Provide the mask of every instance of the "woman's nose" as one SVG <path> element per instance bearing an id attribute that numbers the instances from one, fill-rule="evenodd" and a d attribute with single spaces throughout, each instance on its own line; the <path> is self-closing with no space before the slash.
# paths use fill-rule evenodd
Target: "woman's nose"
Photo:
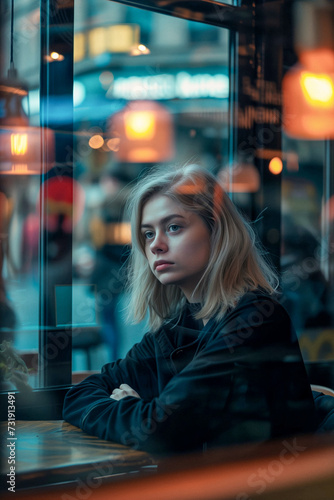
<path id="1" fill-rule="evenodd" d="M 163 234 L 157 234 L 150 246 L 152 253 L 162 253 L 167 251 L 168 247 L 166 239 Z"/>

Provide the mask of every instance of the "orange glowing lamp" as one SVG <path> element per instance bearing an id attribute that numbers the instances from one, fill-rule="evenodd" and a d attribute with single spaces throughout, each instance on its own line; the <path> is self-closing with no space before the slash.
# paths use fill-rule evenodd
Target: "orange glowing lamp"
<path id="1" fill-rule="evenodd" d="M 45 172 L 52 167 L 54 163 L 54 132 L 49 129 L 42 129 L 38 127 L 32 127 L 28 126 L 0 126 L 0 174 L 13 175 L 29 175 L 41 173 L 43 164 L 41 156 L 41 148 L 42 140 L 47 142 L 49 154 L 48 161 L 44 163 Z"/>
<path id="2" fill-rule="evenodd" d="M 333 108 L 334 98 L 334 90 L 333 79 L 329 75 L 325 74 L 316 74 L 308 72 L 302 72 L 300 82 L 301 87 L 303 95 L 305 99 L 309 104 L 311 106 L 318 109 L 318 108 L 329 109 Z"/>
<path id="3" fill-rule="evenodd" d="M 38 174 L 49 169 L 54 165 L 55 145 L 54 132 L 50 129 L 30 126 L 28 117 L 25 113 L 22 104 L 22 99 L 28 96 L 27 90 L 21 86 L 21 82 L 15 78 L 16 73 L 12 72 L 11 77 L 4 81 L 4 83 L 0 82 L 0 99 L 3 103 L 4 114 L 0 118 L 0 174 L 13 175 L 25 175 Z M 42 161 L 42 144 L 45 144 L 48 152 L 48 158 Z"/>
<path id="4" fill-rule="evenodd" d="M 292 68 L 284 77 L 282 86 L 283 94 L 283 123 L 286 133 L 297 138 L 321 140 L 334 138 L 334 52 L 327 49 L 315 49 L 304 51 L 300 56 L 300 64 Z"/>
<path id="5" fill-rule="evenodd" d="M 160 104 L 153 101 L 135 101 L 130 103 L 120 112 L 114 115 L 110 121 L 109 135 L 117 137 L 118 141 L 118 146 L 114 151 L 117 158 L 122 161 L 132 163 L 139 163 L 162 162 L 171 160 L 174 156 L 175 152 L 174 139 L 174 132 L 172 118 L 168 110 Z"/>
<path id="6" fill-rule="evenodd" d="M 150 140 L 154 137 L 155 133 L 156 121 L 155 113 L 152 111 L 130 111 L 125 113 L 124 122 L 125 120 L 125 134 L 129 140 Z"/>
<path id="7" fill-rule="evenodd" d="M 287 72 L 283 79 L 282 85 L 283 103 L 283 126 L 287 134 L 297 138 L 321 140 L 334 138 L 334 34 L 333 30 L 334 16 L 334 4 L 332 0 L 323 0 L 319 1 L 298 1 L 294 3 L 293 9 L 294 27 L 293 25 L 294 46 L 299 62 Z"/>
<path id="8" fill-rule="evenodd" d="M 27 133 L 12 133 L 10 138 L 11 142 L 11 154 L 14 156 L 21 156 L 26 154 L 27 152 L 27 144 L 28 142 L 27 137 L 28 139 Z"/>

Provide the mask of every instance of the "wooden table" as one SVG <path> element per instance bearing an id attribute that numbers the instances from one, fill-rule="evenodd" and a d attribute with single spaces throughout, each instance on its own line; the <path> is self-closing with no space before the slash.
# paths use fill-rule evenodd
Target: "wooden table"
<path id="1" fill-rule="evenodd" d="M 65 482 L 80 482 L 83 478 L 87 483 L 87 478 L 100 484 L 103 478 L 141 470 L 144 466 L 154 466 L 154 459 L 145 452 L 135 450 L 117 443 L 109 442 L 86 434 L 78 428 L 64 421 L 15 421 L 15 439 L 9 435 L 6 422 L 1 423 L 2 444 L 1 449 L 1 474 L 5 476 L 10 472 L 10 461 L 15 458 L 15 476 L 16 490 L 23 488 L 34 487 Z M 1 487 L 7 490 L 3 483 Z"/>
<path id="2" fill-rule="evenodd" d="M 261 444 L 254 451 L 254 444 L 243 445 L 208 451 L 205 455 L 201 454 L 190 456 L 171 457 L 158 463 L 160 471 L 156 474 L 134 474 L 132 480 L 128 479 L 97 484 L 90 480 L 88 474 L 81 484 L 65 483 L 55 486 L 17 491 L 14 495 L 10 493 L 0 494 L 1 500 L 157 500 L 237 500 L 289 500 L 293 499 L 314 500 L 333 500 L 334 482 L 334 434 L 326 434 L 322 436 L 297 436 Z"/>

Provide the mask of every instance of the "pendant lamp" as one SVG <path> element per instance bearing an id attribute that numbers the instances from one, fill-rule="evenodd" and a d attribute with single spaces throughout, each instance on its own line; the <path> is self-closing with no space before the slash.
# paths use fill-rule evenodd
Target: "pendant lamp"
<path id="1" fill-rule="evenodd" d="M 14 65 L 13 50 L 14 33 L 13 29 L 14 23 L 14 0 L 11 1 L 11 32 L 10 65 L 7 78 L 0 82 L 0 101 L 2 109 L 0 120 L 0 174 L 15 175 L 22 175 L 37 174 L 41 173 L 43 164 L 41 156 L 42 144 L 47 144 L 48 156 L 48 160 L 46 164 L 44 161 L 44 172 L 52 167 L 54 162 L 54 132 L 49 129 L 41 127 L 33 127 L 29 125 L 29 120 L 23 108 L 22 103 L 23 98 L 28 97 L 28 91 L 25 85 L 19 79 Z"/>
<path id="2" fill-rule="evenodd" d="M 297 3 L 295 7 L 294 26 L 294 45 L 299 60 L 297 64 L 290 69 L 283 78 L 282 86 L 283 100 L 283 126 L 287 134 L 295 138 L 321 140 L 334 138 L 334 4 L 326 0 L 320 0 L 316 2 L 305 1 Z"/>
<path id="3" fill-rule="evenodd" d="M 110 137 L 117 137 L 119 140 L 119 146 L 117 151 L 115 151 L 115 156 L 122 161 L 132 163 L 139 163 L 162 162 L 173 159 L 175 153 L 173 124 L 170 112 L 162 105 L 154 101 L 135 101 L 128 103 L 123 110 L 113 116 L 110 122 L 109 131 Z"/>

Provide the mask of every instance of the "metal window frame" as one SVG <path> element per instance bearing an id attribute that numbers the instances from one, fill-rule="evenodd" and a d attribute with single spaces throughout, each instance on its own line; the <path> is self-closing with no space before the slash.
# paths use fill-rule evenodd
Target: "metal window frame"
<path id="1" fill-rule="evenodd" d="M 162 14 L 212 25 L 227 28 L 232 30 L 247 29 L 251 29 L 253 16 L 248 7 L 239 6 L 227 4 L 216 0 L 194 0 L 190 2 L 189 0 L 108 0 L 110 1 Z"/>
<path id="2" fill-rule="evenodd" d="M 40 237 L 40 285 L 39 289 L 40 315 L 39 366 L 39 380 L 41 388 L 62 384 L 71 384 L 71 327 L 64 329 L 57 329 L 55 309 L 55 284 L 50 278 L 50 269 L 52 265 L 49 254 L 50 236 L 45 218 L 45 214 L 49 213 L 49 201 L 47 195 L 47 181 L 55 177 L 61 181 L 65 176 L 73 180 L 73 50 L 74 28 L 74 3 L 55 0 L 48 0 L 41 3 L 41 51 L 40 74 L 40 124 L 42 129 L 51 128 L 56 131 L 56 162 L 51 172 L 42 172 L 40 179 L 41 186 Z M 72 118 L 67 126 L 62 126 L 61 134 L 57 134 L 57 125 L 53 120 L 53 112 L 57 105 L 56 99 L 60 95 L 69 96 L 65 103 L 67 107 L 66 112 Z M 66 240 L 67 251 L 62 262 L 68 269 L 72 269 L 72 236 Z M 53 52 L 57 52 L 65 56 L 63 62 L 58 63 L 49 62 L 49 55 Z M 49 154 L 47 141 L 42 141 L 42 160 L 43 164 L 47 163 Z M 72 273 L 61 278 L 61 284 L 72 284 Z M 65 70 L 68 78 L 62 78 Z"/>

